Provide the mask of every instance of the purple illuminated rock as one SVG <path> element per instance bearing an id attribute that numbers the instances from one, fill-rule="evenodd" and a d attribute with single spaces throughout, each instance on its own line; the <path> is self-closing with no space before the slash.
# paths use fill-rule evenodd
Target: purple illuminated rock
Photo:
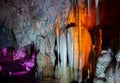
<path id="1" fill-rule="evenodd" d="M 35 60 L 37 53 L 37 52 L 33 45 L 27 45 L 25 46 L 18 50 L 19 49 L 13 49 L 12 47 L 8 47 L 0 49 L 0 69 L 1 67 L 0 73 L 4 73 L 2 74 L 9 72 L 9 75 L 14 75 L 12 76 L 16 75 L 14 76 L 19 75 L 23 75 L 28 73 L 34 68 L 35 64 Z M 31 54 L 28 53 L 28 50 L 32 51 L 31 52 Z"/>

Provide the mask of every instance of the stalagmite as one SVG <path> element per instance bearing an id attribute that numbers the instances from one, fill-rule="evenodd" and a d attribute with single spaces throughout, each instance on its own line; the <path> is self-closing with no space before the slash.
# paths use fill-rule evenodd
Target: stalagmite
<path id="1" fill-rule="evenodd" d="M 96 76 L 99 78 L 104 78 L 105 77 L 105 73 L 104 73 L 106 69 L 110 63 L 112 59 L 111 54 L 111 49 L 107 49 L 109 50 L 102 50 L 101 54 L 102 55 L 98 57 L 98 59 L 96 67 Z"/>
<path id="2" fill-rule="evenodd" d="M 37 66 L 37 70 L 36 77 L 38 81 L 41 81 L 43 76 L 43 72 L 42 74 L 43 70 L 43 66 L 44 62 L 43 63 L 42 59 L 45 55 L 45 45 L 44 47 L 45 43 L 45 39 L 39 35 L 36 37 L 37 42 L 36 40 L 37 49 L 39 49 L 39 53 L 38 53 L 36 58 Z"/>
<path id="3" fill-rule="evenodd" d="M 113 54 L 111 50 L 111 48 L 106 49 L 108 50 L 102 50 L 100 56 L 98 58 L 96 68 L 96 76 L 94 80 L 94 83 L 114 83 L 114 78 L 112 78 L 114 70 L 114 67 L 110 65 L 113 65 L 115 63 L 111 62 L 113 59 L 112 54 Z M 103 79 L 107 79 L 107 80 L 103 80 Z M 108 79 L 110 81 L 107 81 Z M 113 79 L 110 79 L 111 78 Z"/>
<path id="4" fill-rule="evenodd" d="M 56 30 L 53 30 L 48 36 L 50 37 L 46 39 L 48 39 L 47 43 L 48 47 L 47 54 L 50 56 L 52 64 L 55 65 L 55 59 L 56 59 L 54 51 L 55 43 L 55 36 L 51 36 L 56 34 L 53 32 Z"/>

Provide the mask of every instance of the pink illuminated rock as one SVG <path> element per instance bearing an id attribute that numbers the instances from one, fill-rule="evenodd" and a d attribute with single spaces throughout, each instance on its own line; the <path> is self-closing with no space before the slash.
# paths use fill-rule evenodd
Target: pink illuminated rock
<path id="1" fill-rule="evenodd" d="M 7 48 L 4 48 L 2 49 L 3 55 L 7 55 Z"/>
<path id="2" fill-rule="evenodd" d="M 3 70 L 1 66 L 0 67 L 0 72 Z"/>
<path id="3" fill-rule="evenodd" d="M 31 46 L 27 45 L 23 47 L 19 50 L 15 50 L 8 47 L 1 49 L 0 52 L 1 56 L 0 57 L 0 73 L 5 71 L 9 72 L 9 75 L 23 75 L 29 73 L 31 70 L 35 65 L 34 62 L 35 64 L 35 58 L 37 53 L 35 48 L 31 45 L 29 45 Z M 28 51 L 31 51 L 29 54 Z M 28 47 L 30 48 L 27 48 Z M 30 50 L 31 49 L 33 50 Z"/>
<path id="4" fill-rule="evenodd" d="M 16 51 L 13 57 L 13 60 L 16 60 L 24 58 L 26 54 L 25 52 L 25 48 L 21 48 L 20 50 Z"/>

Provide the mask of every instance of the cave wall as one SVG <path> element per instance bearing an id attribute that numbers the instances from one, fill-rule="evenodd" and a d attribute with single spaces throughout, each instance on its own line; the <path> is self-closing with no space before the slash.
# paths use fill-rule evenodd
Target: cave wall
<path id="1" fill-rule="evenodd" d="M 120 5 L 120 0 L 114 0 L 116 1 L 112 0 L 100 0 L 99 7 L 99 11 L 100 23 L 103 25 L 108 25 L 114 28 L 119 28 L 120 26 L 120 20 L 119 22 L 120 16 L 120 9 L 119 11 Z"/>
<path id="2" fill-rule="evenodd" d="M 44 64 L 45 68 L 49 64 L 50 65 L 51 73 L 48 73 L 53 76 L 53 68 L 51 68 L 51 66 L 55 65 L 55 56 L 54 51 L 56 47 L 55 48 L 56 40 L 56 36 L 58 35 L 56 31 L 63 30 L 63 32 L 68 25 L 69 24 L 68 19 L 72 5 L 72 0 L 1 0 L 0 3 L 0 47 L 5 47 L 12 46 L 18 48 L 31 43 L 31 42 L 35 42 L 34 43 L 39 50 L 40 52 L 37 57 L 38 69 L 38 71 L 41 70 L 41 68 Z M 113 1 L 113 0 L 108 1 L 111 2 L 107 4 L 108 0 L 104 1 L 105 0 L 100 0 L 100 6 L 99 4 L 100 10 L 99 16 L 100 18 L 100 23 L 103 25 L 108 25 L 113 27 L 119 27 L 119 15 L 117 8 L 118 8 L 119 3 L 116 3 L 120 1 L 117 1 L 112 7 Z M 83 26 L 88 29 L 93 29 L 93 26 L 95 26 L 95 11 L 94 6 L 91 10 L 91 16 L 89 19 L 88 17 L 86 5 L 85 5 L 83 9 L 85 9 L 79 13 L 82 13 L 83 11 L 83 14 L 81 14 L 83 19 Z M 108 30 L 108 35 L 104 29 L 105 33 L 104 31 L 106 37 L 105 38 L 103 34 L 105 45 L 107 44 L 106 41 L 107 41 L 110 43 L 107 37 L 110 37 L 111 31 L 113 29 Z M 45 76 L 48 76 L 48 74 L 46 74 L 47 69 L 43 71 L 43 72 Z M 44 55 L 54 55 L 49 57 Z M 119 35 L 119 28 L 117 30 Z M 62 49 L 61 50 L 61 54 L 63 50 L 64 49 Z M 38 72 L 40 76 L 41 72 Z M 110 7 L 112 11 L 109 10 Z M 116 41 L 118 40 L 114 40 L 118 43 L 120 43 Z M 68 71 L 67 73 L 64 74 L 68 74 Z M 92 3 L 93 5 L 95 4 L 93 3 Z M 112 39 L 109 40 L 112 41 Z M 64 45 L 63 41 L 62 43 Z M 72 20 L 74 23 L 73 19 Z M 62 48 L 62 44 L 61 46 L 61 47 Z M 47 58 L 47 62 L 46 60 Z M 52 60 L 52 64 L 51 62 Z"/>
<path id="3" fill-rule="evenodd" d="M 3 25 L 13 32 L 14 35 L 16 39 L 16 44 L 18 48 L 23 46 L 32 42 L 36 43 L 37 36 L 43 36 L 46 41 L 49 41 L 51 45 L 51 49 L 52 48 L 54 47 L 55 35 L 55 29 L 58 22 L 60 24 L 60 28 L 65 28 L 63 27 L 67 25 L 67 20 L 70 8 L 71 5 L 70 0 L 48 0 L 50 1 L 44 0 L 3 0 L 1 1 L 0 2 L 0 24 Z M 48 48 L 47 46 L 44 48 Z M 7 33 L 6 35 L 8 35 Z"/>
<path id="4" fill-rule="evenodd" d="M 39 49 L 39 53 L 38 53 L 36 58 L 37 68 L 37 74 L 36 74 L 38 82 L 41 82 L 41 80 L 44 80 L 43 83 L 45 82 L 46 83 L 46 79 L 42 79 L 42 78 L 49 77 L 54 77 L 55 71 L 54 72 L 55 60 L 56 57 L 54 53 L 55 48 L 56 36 L 57 36 L 56 32 L 56 28 L 59 30 L 65 30 L 66 26 L 68 26 L 68 18 L 71 7 L 71 0 L 3 0 L 1 1 L 0 2 L 0 41 L 0 48 L 5 47 L 14 47 L 18 49 L 28 44 L 33 43 L 34 43 L 37 49 Z M 48 83 L 48 81 L 50 82 L 52 80 L 47 80 Z"/>

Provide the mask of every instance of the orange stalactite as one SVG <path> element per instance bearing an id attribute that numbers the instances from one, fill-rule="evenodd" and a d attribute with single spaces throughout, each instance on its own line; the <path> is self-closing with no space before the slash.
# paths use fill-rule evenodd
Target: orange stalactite
<path id="1" fill-rule="evenodd" d="M 75 19 L 74 10 L 72 8 L 69 14 L 68 20 L 68 24 L 75 23 Z"/>
<path id="2" fill-rule="evenodd" d="M 61 24 L 57 23 L 56 28 L 56 35 L 59 36 L 60 34 L 60 25 Z"/>
<path id="3" fill-rule="evenodd" d="M 88 14 L 87 9 L 88 8 L 82 7 L 86 5 L 82 4 L 80 7 L 76 6 L 75 10 L 71 9 L 68 20 L 68 24 L 73 23 L 75 23 L 75 27 L 71 29 L 73 40 L 73 47 L 76 59 L 75 58 L 76 62 L 77 68 L 79 67 L 79 69 L 80 69 L 85 66 L 88 67 L 88 62 L 89 54 L 91 50 L 92 40 L 89 32 L 88 31 L 89 29 L 93 29 L 90 27 L 93 27 L 95 24 L 95 9 L 93 8 L 91 8 L 90 17 L 88 17 Z"/>
<path id="4" fill-rule="evenodd" d="M 102 44 L 102 30 L 100 28 L 100 51 L 102 50 L 102 46 L 101 48 Z"/>
<path id="5" fill-rule="evenodd" d="M 87 28 L 88 30 L 93 29 L 94 24 L 95 26 L 96 21 L 95 12 L 95 8 L 93 7 L 91 7 L 90 12 L 90 16 L 88 16 L 88 9 L 85 7 L 81 7 L 80 12 L 81 26 Z M 83 4 L 82 6 L 84 6 Z"/>
<path id="6" fill-rule="evenodd" d="M 82 28 L 81 31 L 81 41 L 80 39 L 81 43 L 81 47 L 82 57 L 83 62 L 82 60 L 82 68 L 84 66 L 88 66 L 88 62 L 89 54 L 91 49 L 92 41 L 91 37 L 87 29 L 86 28 Z"/>
<path id="7" fill-rule="evenodd" d="M 92 40 L 90 35 L 87 29 L 82 27 L 81 27 L 81 38 L 80 39 L 82 40 L 78 40 L 78 36 L 79 34 L 80 35 L 79 33 L 78 35 L 78 29 L 76 27 L 74 30 L 74 47 L 76 59 L 77 68 L 78 66 L 80 70 L 81 69 L 84 67 L 87 69 L 88 67 L 89 61 L 88 63 L 89 54 L 91 50 Z M 81 41 L 81 45 L 80 47 L 80 43 Z"/>
<path id="8" fill-rule="evenodd" d="M 78 59 L 80 54 L 79 53 L 80 49 L 79 51 L 79 42 L 78 35 L 79 37 L 78 28 L 76 26 L 74 29 L 74 48 L 76 59 L 77 67 L 78 65 Z"/>
<path id="9" fill-rule="evenodd" d="M 71 9 L 70 13 L 69 14 L 68 20 L 68 24 L 75 23 L 75 13 L 74 9 Z M 73 40 L 74 38 L 74 28 L 70 28 L 72 36 Z"/>
<path id="10" fill-rule="evenodd" d="M 75 77 L 74 75 L 75 80 L 78 79 L 76 75 L 79 73 L 79 77 L 82 77 L 83 73 L 88 72 L 87 70 L 89 69 L 90 73 L 92 72 L 92 68 L 91 70 L 92 65 L 89 65 L 89 56 L 91 49 L 92 44 L 92 40 L 90 34 L 88 30 L 92 29 L 91 26 L 92 28 L 95 24 L 95 12 L 94 8 L 91 8 L 90 16 L 88 16 L 87 8 L 83 7 L 80 6 L 84 6 L 84 3 L 81 4 L 83 5 L 78 6 L 78 4 L 76 4 L 75 8 L 70 11 L 68 19 L 68 24 L 74 23 L 75 25 L 75 27 L 74 28 L 70 28 L 72 36 L 73 42 L 72 44 L 73 48 L 72 46 L 73 52 L 73 63 L 74 71 Z M 89 68 L 90 66 L 90 70 Z M 81 80 L 80 78 L 79 80 Z M 84 71 L 86 72 L 83 72 Z"/>
<path id="11" fill-rule="evenodd" d="M 61 22 L 62 19 L 60 13 L 56 19 L 56 33 L 57 37 L 60 36 L 60 32 Z"/>
<path id="12" fill-rule="evenodd" d="M 98 35 L 99 33 L 98 38 L 97 46 L 98 48 L 98 53 L 99 55 L 102 49 L 101 44 L 102 46 L 102 30 L 100 29 L 99 28 Z"/>

